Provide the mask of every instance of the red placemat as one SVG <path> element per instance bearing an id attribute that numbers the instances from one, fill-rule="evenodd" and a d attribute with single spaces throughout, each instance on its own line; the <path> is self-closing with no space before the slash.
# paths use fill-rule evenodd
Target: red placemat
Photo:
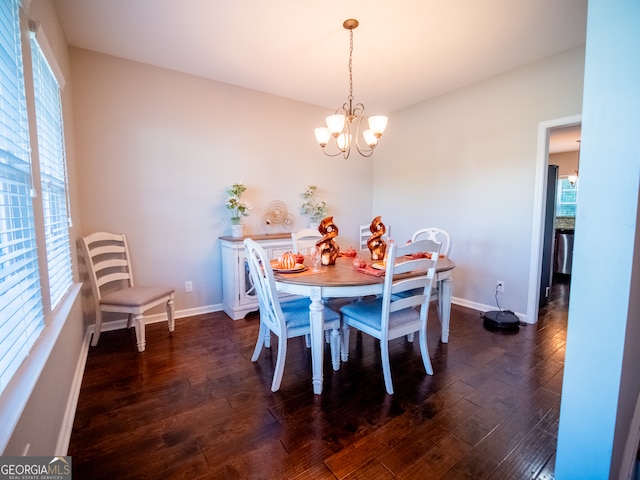
<path id="1" fill-rule="evenodd" d="M 356 271 L 369 275 L 380 277 L 385 276 L 385 271 L 383 270 L 376 269 L 372 267 L 369 265 L 365 266 L 367 267 L 359 267 L 355 268 Z"/>

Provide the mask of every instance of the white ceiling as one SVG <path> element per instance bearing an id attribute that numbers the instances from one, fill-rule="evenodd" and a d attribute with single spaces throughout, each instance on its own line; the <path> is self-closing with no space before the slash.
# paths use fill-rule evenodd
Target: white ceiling
<path id="1" fill-rule="evenodd" d="M 581 125 L 575 125 L 555 128 L 550 131 L 549 142 L 549 153 L 559 153 L 580 150 L 580 145 L 579 141 L 581 138 Z"/>
<path id="2" fill-rule="evenodd" d="M 355 102 L 364 102 L 369 114 L 386 114 L 469 84 L 585 44 L 587 0 L 324 0 L 320 2 L 306 0 L 54 0 L 68 43 L 75 46 L 170 69 L 334 109 L 346 101 L 348 90 L 348 61 L 349 33 L 341 25 L 346 18 L 357 18 L 361 24 L 354 32 L 353 77 Z"/>

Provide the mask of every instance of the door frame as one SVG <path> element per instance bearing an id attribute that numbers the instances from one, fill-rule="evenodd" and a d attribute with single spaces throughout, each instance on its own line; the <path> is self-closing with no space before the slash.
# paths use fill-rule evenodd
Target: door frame
<path id="1" fill-rule="evenodd" d="M 577 125 L 582 123 L 582 114 L 571 115 L 571 116 L 540 122 L 538 126 L 538 132 L 533 209 L 532 228 L 532 236 L 529 274 L 527 308 L 527 317 L 528 323 L 536 323 L 538 319 L 539 305 L 539 293 L 542 270 L 542 258 L 545 212 L 545 203 L 547 184 L 547 169 L 549 162 L 549 141 L 550 131 L 555 128 Z"/>

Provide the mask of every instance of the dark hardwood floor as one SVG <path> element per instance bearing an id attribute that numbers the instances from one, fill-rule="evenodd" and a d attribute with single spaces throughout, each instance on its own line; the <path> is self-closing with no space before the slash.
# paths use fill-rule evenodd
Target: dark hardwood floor
<path id="1" fill-rule="evenodd" d="M 259 325 L 256 313 L 236 322 L 221 313 L 178 319 L 175 333 L 169 335 L 165 324 L 147 325 L 147 349 L 137 354 L 134 332 L 124 330 L 102 333 L 99 345 L 90 349 L 69 448 L 75 479 L 155 479 L 159 478 L 222 479 L 543 479 L 553 479 L 566 332 L 568 283 L 562 279 L 553 286 L 551 303 L 542 309 L 538 324 L 521 327 L 516 335 L 485 331 L 479 312 L 453 305 L 450 344 L 440 344 L 438 315 L 433 309 L 428 332 L 434 376 L 424 374 L 417 339 L 413 345 L 403 339 L 392 342 L 390 350 L 395 396 L 385 394 L 377 342 L 366 335 L 352 331 L 350 361 L 333 373 L 326 349 L 324 393 L 313 396 L 310 380 L 310 355 L 301 338 L 291 339 L 281 390 L 273 394 L 270 389 L 276 349 L 264 351 L 257 364 L 250 361 Z"/>

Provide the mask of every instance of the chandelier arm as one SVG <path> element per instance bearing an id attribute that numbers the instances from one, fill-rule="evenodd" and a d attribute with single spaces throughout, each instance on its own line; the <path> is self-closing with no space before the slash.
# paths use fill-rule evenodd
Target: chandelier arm
<path id="1" fill-rule="evenodd" d="M 322 150 L 325 155 L 331 157 L 336 157 L 340 155 L 343 155 L 346 160 L 348 156 L 349 149 L 343 152 L 342 150 L 337 147 L 335 148 L 338 148 L 338 151 L 334 153 L 331 153 L 326 150 L 326 147 L 322 147 Z"/>
<path id="2" fill-rule="evenodd" d="M 355 144 L 357 151 L 363 156 L 367 157 L 371 156 L 375 147 L 363 146 L 361 145 L 359 140 L 361 135 L 361 124 L 365 117 L 364 113 L 365 109 L 364 105 L 362 103 L 358 103 L 353 109 L 353 113 L 358 119 L 355 136 L 354 134 L 355 140 L 351 143 Z"/>

